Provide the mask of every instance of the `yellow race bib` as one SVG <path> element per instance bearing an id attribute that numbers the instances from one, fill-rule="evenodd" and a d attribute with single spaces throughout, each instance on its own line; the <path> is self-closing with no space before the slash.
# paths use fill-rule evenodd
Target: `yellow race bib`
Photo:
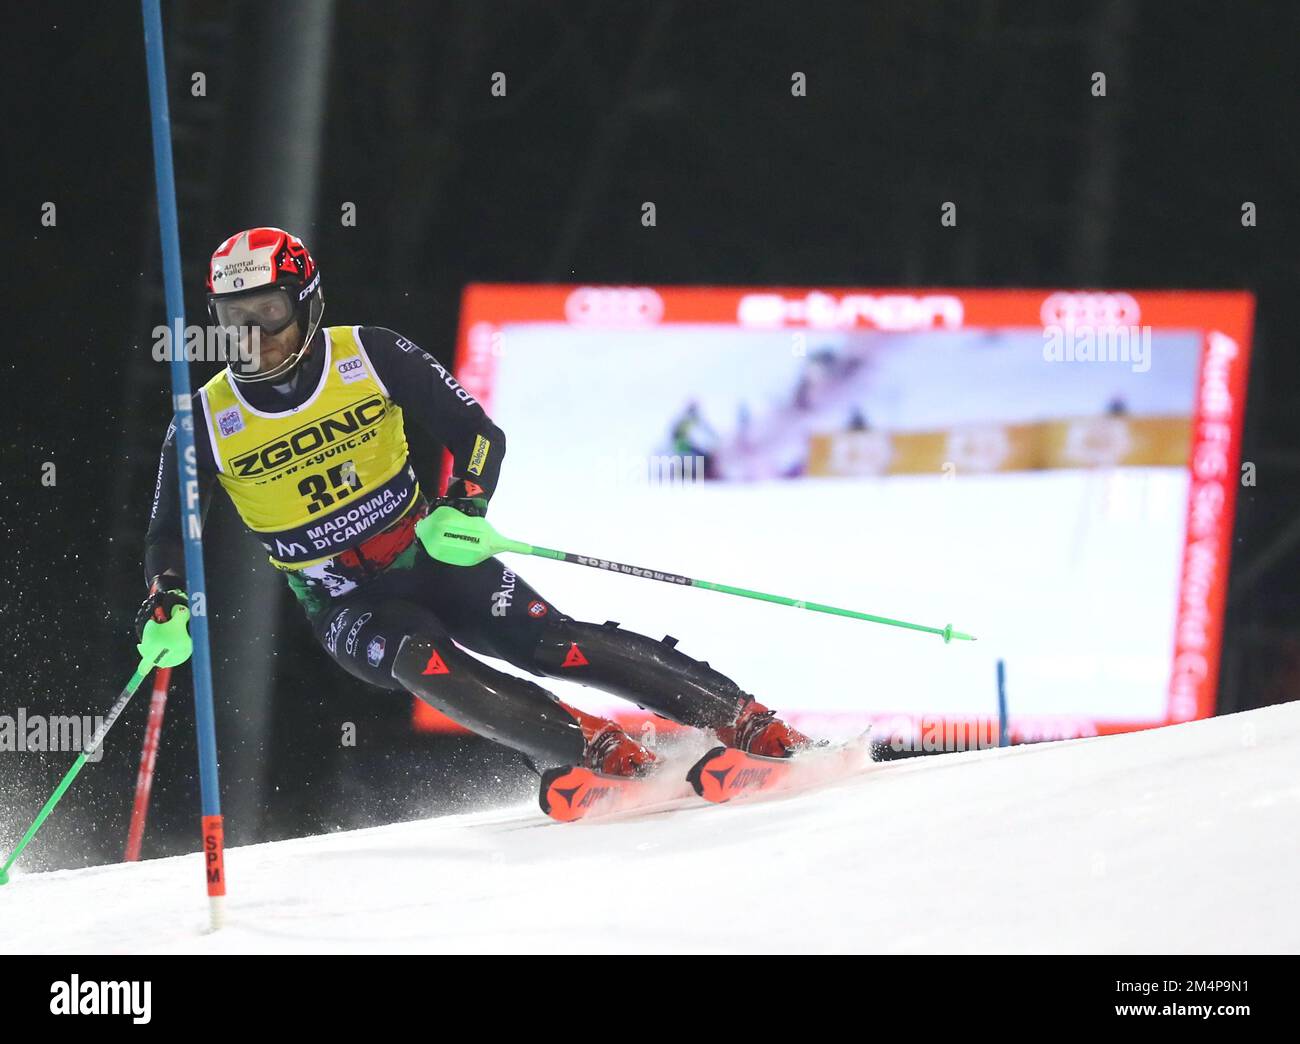
<path id="1" fill-rule="evenodd" d="M 401 518 L 419 498 L 418 483 L 410 466 L 402 413 L 374 371 L 353 326 L 324 329 L 324 363 L 318 387 L 300 407 L 284 413 L 266 413 L 249 406 L 226 370 L 214 377 L 199 392 L 219 479 L 246 525 L 260 538 L 277 567 L 300 571 L 361 543 Z"/>

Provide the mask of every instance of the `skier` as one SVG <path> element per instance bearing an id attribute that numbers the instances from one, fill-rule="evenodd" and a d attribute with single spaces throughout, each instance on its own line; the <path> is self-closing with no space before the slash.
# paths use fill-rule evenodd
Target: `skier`
<path id="1" fill-rule="evenodd" d="M 192 398 L 200 498 L 205 509 L 215 480 L 222 486 L 301 604 L 321 645 L 348 673 L 381 689 L 408 690 L 464 727 L 523 753 L 537 769 L 576 765 L 610 776 L 640 776 L 651 770 L 656 756 L 614 722 L 567 705 L 536 682 L 498 671 L 464 650 L 500 658 L 539 677 L 565 677 L 616 694 L 673 721 L 715 732 L 722 743 L 768 757 L 787 757 L 810 741 L 708 664 L 683 655 L 669 636 L 659 642 L 611 623 L 597 624 L 571 619 L 496 558 L 466 568 L 442 563 L 422 552 L 414 527 L 430 510 L 410 464 L 404 425 L 409 416 L 451 452 L 454 464 L 445 492 L 435 503 L 482 517 L 497 484 L 506 442 L 504 434 L 442 364 L 409 340 L 383 327 L 321 326 L 323 299 L 318 268 L 300 239 L 278 228 L 258 227 L 231 236 L 212 254 L 207 282 L 210 318 L 218 327 L 239 330 L 241 351 Z M 174 419 L 164 440 L 146 543 L 145 572 L 150 591 L 135 620 L 143 655 L 158 645 L 155 625 L 188 604 L 184 585 Z"/>

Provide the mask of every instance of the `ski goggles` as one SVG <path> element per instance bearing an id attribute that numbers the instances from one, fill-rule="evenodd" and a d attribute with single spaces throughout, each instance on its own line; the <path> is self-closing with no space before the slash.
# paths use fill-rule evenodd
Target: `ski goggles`
<path id="1" fill-rule="evenodd" d="M 257 327 L 270 334 L 275 334 L 287 328 L 296 319 L 297 305 L 294 292 L 288 286 L 270 285 L 234 294 L 209 294 L 209 304 L 212 316 L 218 326 L 239 328 Z"/>

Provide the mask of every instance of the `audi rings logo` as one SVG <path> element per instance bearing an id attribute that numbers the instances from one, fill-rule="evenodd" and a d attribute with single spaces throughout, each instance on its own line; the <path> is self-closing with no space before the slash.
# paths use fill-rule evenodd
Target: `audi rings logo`
<path id="1" fill-rule="evenodd" d="M 664 311 L 663 300 L 655 290 L 647 287 L 579 287 L 568 296 L 565 306 L 566 319 L 574 325 L 631 326 L 656 324 L 662 319 Z"/>
<path id="2" fill-rule="evenodd" d="M 1138 325 L 1140 318 L 1140 308 L 1135 298 L 1129 293 L 1085 293 L 1062 292 L 1052 294 L 1043 301 L 1040 314 L 1043 326 L 1084 326 L 1101 327 Z"/>

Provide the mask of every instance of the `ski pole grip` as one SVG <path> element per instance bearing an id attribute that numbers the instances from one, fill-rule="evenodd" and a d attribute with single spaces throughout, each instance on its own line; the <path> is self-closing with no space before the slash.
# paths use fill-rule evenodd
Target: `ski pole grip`
<path id="1" fill-rule="evenodd" d="M 504 551 L 528 552 L 527 546 L 505 538 L 483 517 L 467 515 L 448 505 L 442 505 L 415 524 L 415 533 L 427 554 L 437 561 L 458 566 L 473 566 Z"/>

